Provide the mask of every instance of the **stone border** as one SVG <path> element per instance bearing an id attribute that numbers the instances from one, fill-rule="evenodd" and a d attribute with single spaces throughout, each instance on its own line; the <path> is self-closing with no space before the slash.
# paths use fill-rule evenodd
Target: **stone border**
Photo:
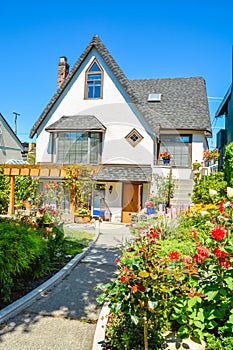
<path id="1" fill-rule="evenodd" d="M 24 309 L 32 304 L 35 300 L 40 298 L 44 292 L 50 289 L 56 285 L 67 276 L 71 273 L 72 269 L 87 255 L 89 251 L 98 239 L 100 231 L 99 228 L 99 221 L 96 220 L 96 224 L 94 234 L 95 232 L 95 237 L 93 241 L 89 243 L 87 247 L 83 249 L 82 253 L 78 254 L 66 265 L 57 273 L 52 277 L 41 285 L 21 298 L 9 305 L 4 308 L 0 311 L 0 324 L 15 316 Z"/>
<path id="2" fill-rule="evenodd" d="M 103 306 L 98 319 L 94 336 L 92 350 L 103 350 L 104 343 L 105 339 L 105 332 L 108 319 L 108 317 L 107 317 L 110 312 L 110 310 L 107 303 L 106 302 Z"/>

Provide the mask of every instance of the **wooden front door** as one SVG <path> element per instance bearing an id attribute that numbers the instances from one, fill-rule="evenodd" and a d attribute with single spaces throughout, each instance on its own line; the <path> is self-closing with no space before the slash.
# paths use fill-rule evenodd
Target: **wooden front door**
<path id="1" fill-rule="evenodd" d="M 138 213 L 140 209 L 140 197 L 141 185 L 129 183 L 125 183 L 124 185 L 123 183 L 123 196 L 122 217 L 122 222 L 125 223 L 130 223 L 131 217 L 130 217 L 132 213 Z"/>

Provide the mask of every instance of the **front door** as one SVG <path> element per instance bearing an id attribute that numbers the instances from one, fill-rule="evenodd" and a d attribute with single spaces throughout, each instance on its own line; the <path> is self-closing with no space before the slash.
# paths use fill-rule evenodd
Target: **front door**
<path id="1" fill-rule="evenodd" d="M 124 183 L 123 186 L 123 196 L 122 217 L 122 222 L 125 223 L 130 223 L 132 213 L 138 213 L 140 209 L 141 185 L 137 184 L 128 183 Z"/>

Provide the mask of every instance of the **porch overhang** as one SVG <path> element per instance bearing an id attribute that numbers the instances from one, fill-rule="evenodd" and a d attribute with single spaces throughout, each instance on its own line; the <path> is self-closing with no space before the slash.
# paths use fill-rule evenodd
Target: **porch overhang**
<path id="1" fill-rule="evenodd" d="M 136 165 L 138 166 L 128 165 L 103 165 L 101 169 L 91 177 L 96 181 L 115 182 L 150 182 L 151 182 L 152 178 L 152 170 L 151 166 L 147 166 L 143 165 L 142 166 Z"/>
<path id="2" fill-rule="evenodd" d="M 106 128 L 95 116 L 91 115 L 77 115 L 73 116 L 62 116 L 60 119 L 49 126 L 45 128 L 46 131 L 51 132 L 83 131 L 94 131 L 103 132 L 107 129 Z"/>

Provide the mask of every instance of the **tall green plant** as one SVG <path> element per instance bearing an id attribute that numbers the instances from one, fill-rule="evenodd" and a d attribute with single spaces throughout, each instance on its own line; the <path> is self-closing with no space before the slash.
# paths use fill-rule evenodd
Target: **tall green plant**
<path id="1" fill-rule="evenodd" d="M 233 142 L 226 146 L 226 150 L 225 152 L 223 169 L 224 169 L 225 178 L 229 186 L 233 187 Z"/>

